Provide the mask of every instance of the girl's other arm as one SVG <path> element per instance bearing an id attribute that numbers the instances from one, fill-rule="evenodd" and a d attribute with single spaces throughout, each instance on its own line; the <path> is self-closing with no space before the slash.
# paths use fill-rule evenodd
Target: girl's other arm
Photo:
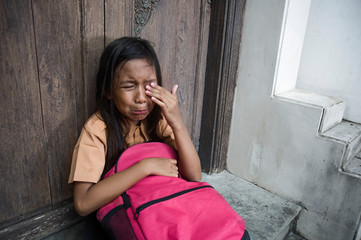
<path id="1" fill-rule="evenodd" d="M 154 102 L 160 106 L 165 117 L 168 123 L 172 129 L 174 134 L 176 143 L 178 150 L 179 161 L 178 162 L 179 170 L 183 178 L 184 178 L 190 181 L 200 181 L 202 177 L 200 160 L 196 150 L 190 137 L 179 110 L 178 105 L 176 94 L 177 89 L 179 85 L 175 85 L 170 92 L 154 83 L 149 84 L 147 88 L 146 94 L 151 97 Z"/>
<path id="2" fill-rule="evenodd" d="M 176 143 L 178 150 L 179 161 L 178 162 L 179 170 L 183 178 L 184 178 L 190 181 L 200 181 L 202 177 L 200 160 L 197 152 L 189 135 L 186 127 L 183 122 L 183 125 L 176 128 L 172 128 L 175 138 Z"/>
<path id="3" fill-rule="evenodd" d="M 177 160 L 160 158 L 148 158 L 137 163 L 127 169 L 113 175 L 97 183 L 83 182 L 75 182 L 74 187 L 74 206 L 79 215 L 84 216 L 89 214 L 116 198 L 140 180 L 149 175 L 157 175 L 178 177 L 178 167 L 176 166 Z"/>

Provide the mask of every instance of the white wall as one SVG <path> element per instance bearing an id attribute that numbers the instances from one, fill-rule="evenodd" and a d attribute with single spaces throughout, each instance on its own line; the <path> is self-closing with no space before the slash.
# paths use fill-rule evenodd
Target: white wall
<path id="1" fill-rule="evenodd" d="M 299 202 L 307 209 L 302 212 L 297 225 L 297 229 L 301 234 L 310 239 L 352 239 L 356 231 L 361 209 L 361 180 L 340 173 L 338 169 L 343 151 L 343 147 L 340 143 L 332 142 L 316 136 L 318 126 L 321 113 L 320 109 L 278 100 L 271 98 L 281 32 L 283 13 L 286 0 L 253 0 L 246 2 L 238 71 L 227 161 L 228 168 L 231 172 L 268 190 L 295 202 Z"/>
<path id="2" fill-rule="evenodd" d="M 322 94 L 328 95 L 342 99 L 346 102 L 346 106 L 344 118 L 356 122 L 361 123 L 361 0 L 348 0 L 344 1 L 336 0 L 312 0 L 307 27 L 296 88 L 308 90 Z"/>
<path id="3" fill-rule="evenodd" d="M 285 12 L 283 19 L 283 26 L 281 34 L 281 38 L 279 48 L 279 57 L 277 69 L 277 75 L 274 84 L 274 93 L 277 94 L 289 91 L 295 89 L 301 57 L 307 24 L 311 0 L 293 0 L 291 1 L 286 1 Z"/>

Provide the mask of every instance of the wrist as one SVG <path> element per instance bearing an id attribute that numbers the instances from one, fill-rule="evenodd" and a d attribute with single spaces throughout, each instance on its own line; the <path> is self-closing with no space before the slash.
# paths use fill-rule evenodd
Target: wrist
<path id="1" fill-rule="evenodd" d="M 187 129 L 183 121 L 178 122 L 180 123 L 170 125 L 171 129 L 172 127 L 173 132 L 181 131 L 186 130 L 187 130 Z"/>
<path id="2" fill-rule="evenodd" d="M 137 164 L 139 164 L 141 171 L 144 176 L 145 177 L 151 175 L 151 169 L 150 165 L 149 158 L 145 159 L 144 159 L 138 162 Z"/>

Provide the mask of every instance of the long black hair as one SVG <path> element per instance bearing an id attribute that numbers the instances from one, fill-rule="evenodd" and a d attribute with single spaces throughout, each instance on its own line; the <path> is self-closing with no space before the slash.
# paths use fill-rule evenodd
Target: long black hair
<path id="1" fill-rule="evenodd" d="M 145 59 L 149 64 L 155 68 L 158 85 L 162 86 L 162 77 L 159 62 L 156 54 L 150 42 L 143 39 L 131 37 L 123 37 L 113 41 L 106 46 L 101 56 L 98 70 L 96 86 L 96 97 L 97 111 L 100 115 L 99 117 L 103 120 L 106 126 L 107 140 L 107 148 L 105 168 L 104 169 L 103 174 L 107 172 L 115 163 L 120 154 L 128 147 L 125 141 L 125 137 L 129 132 L 129 125 L 125 117 L 118 110 L 113 100 L 113 92 L 116 86 L 115 79 L 115 74 L 120 71 L 126 62 L 137 59 Z M 147 132 L 150 139 L 154 141 L 161 139 L 157 134 L 156 127 L 158 122 L 161 118 L 161 109 L 156 103 L 153 109 L 146 119 Z"/>

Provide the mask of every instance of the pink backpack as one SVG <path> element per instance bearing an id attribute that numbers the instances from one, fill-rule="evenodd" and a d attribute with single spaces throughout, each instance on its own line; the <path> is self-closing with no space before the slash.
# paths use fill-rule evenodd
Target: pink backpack
<path id="1" fill-rule="evenodd" d="M 123 194 L 109 203 L 102 207 L 97 212 L 97 217 L 105 231 L 114 239 L 211 239 L 225 239 L 229 240 L 234 239 L 240 240 L 242 238 L 245 228 L 244 220 L 236 213 L 220 194 L 207 183 L 203 182 L 189 182 L 181 178 L 158 176 L 148 176 L 137 183 Z M 129 167 L 142 159 L 153 157 L 159 157 L 173 159 L 177 159 L 176 153 L 173 148 L 166 144 L 158 142 L 149 142 L 135 145 L 124 151 L 113 168 L 106 174 L 104 179 Z"/>

